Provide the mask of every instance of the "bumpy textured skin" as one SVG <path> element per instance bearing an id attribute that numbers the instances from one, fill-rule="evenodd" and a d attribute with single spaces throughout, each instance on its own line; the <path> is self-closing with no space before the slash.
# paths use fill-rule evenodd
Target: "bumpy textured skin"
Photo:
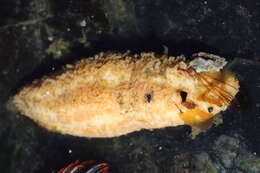
<path id="1" fill-rule="evenodd" d="M 225 110 L 238 91 L 239 85 L 237 80 L 234 75 L 227 71 L 215 72 L 208 72 L 196 73 L 193 69 L 187 68 L 187 63 L 184 57 L 170 57 L 163 55 L 156 55 L 152 52 L 132 55 L 128 53 L 123 54 L 108 52 L 96 55 L 82 60 L 73 65 L 66 65 L 63 73 L 35 81 L 30 85 L 26 86 L 15 96 L 13 101 L 21 113 L 29 117 L 42 126 L 53 131 L 57 131 L 61 133 L 87 137 L 111 137 L 118 136 L 142 129 L 152 129 L 187 124 L 191 125 L 201 123 L 208 120 L 221 111 Z M 180 94 L 181 90 L 187 92 L 187 97 L 184 101 Z M 212 90 L 225 91 L 223 97 Z M 213 108 L 212 112 L 208 112 L 209 107 Z"/>

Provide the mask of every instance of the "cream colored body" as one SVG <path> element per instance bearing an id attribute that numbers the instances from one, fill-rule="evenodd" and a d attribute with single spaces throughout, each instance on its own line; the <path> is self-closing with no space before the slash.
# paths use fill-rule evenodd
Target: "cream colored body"
<path id="1" fill-rule="evenodd" d="M 94 137 L 109 137 L 118 136 L 142 129 L 151 129 L 188 124 L 195 124 L 208 120 L 217 113 L 226 109 L 231 100 L 222 103 L 220 98 L 213 96 L 219 103 L 210 101 L 202 94 L 209 91 L 208 86 L 215 85 L 228 92 L 232 99 L 238 91 L 239 86 L 238 82 L 232 74 L 224 72 L 205 73 L 205 72 L 198 74 L 194 71 L 186 69 L 187 68 L 183 58 L 178 58 L 163 56 L 155 57 L 154 53 L 143 53 L 139 55 L 135 55 L 110 53 L 101 53 L 96 56 L 81 60 L 74 65 L 67 65 L 65 70 L 62 74 L 45 78 L 35 82 L 31 85 L 24 87 L 14 98 L 14 102 L 20 111 L 47 129 L 77 136 Z M 181 90 L 187 92 L 187 101 L 196 105 L 193 109 L 186 107 L 180 95 Z M 197 75 L 204 76 L 207 80 L 207 85 L 199 79 Z M 208 107 L 213 107 L 214 111 L 208 114 Z"/>

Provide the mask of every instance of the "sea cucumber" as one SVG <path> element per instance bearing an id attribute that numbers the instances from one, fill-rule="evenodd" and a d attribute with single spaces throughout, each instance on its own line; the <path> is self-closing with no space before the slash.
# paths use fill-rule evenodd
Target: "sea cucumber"
<path id="1" fill-rule="evenodd" d="M 161 128 L 169 126 L 188 125 L 198 125 L 211 119 L 218 113 L 225 110 L 239 91 L 239 82 L 233 73 L 222 67 L 226 63 L 220 64 L 217 62 L 218 67 L 212 69 L 212 61 L 209 68 L 202 70 L 203 64 L 198 71 L 194 66 L 198 66 L 197 61 L 189 61 L 183 56 L 174 57 L 165 55 L 158 55 L 152 52 L 135 54 L 128 53 L 102 52 L 98 54 L 81 60 L 71 65 L 66 65 L 62 73 L 36 80 L 31 84 L 22 88 L 14 97 L 13 101 L 22 114 L 30 118 L 47 129 L 65 134 L 88 137 L 111 137 L 118 136 L 143 129 L 152 129 Z M 200 53 L 196 55 L 202 55 L 212 57 L 212 54 Z M 202 57 L 193 57 L 194 59 L 199 58 L 200 62 Z"/>

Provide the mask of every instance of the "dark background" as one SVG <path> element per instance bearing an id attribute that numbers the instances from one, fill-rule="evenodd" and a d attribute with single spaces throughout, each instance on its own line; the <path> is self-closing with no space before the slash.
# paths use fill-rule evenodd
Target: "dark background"
<path id="1" fill-rule="evenodd" d="M 260 172 L 260 129 L 260 3 L 256 0 L 245 1 L 241 0 L 212 0 L 198 1 L 176 0 L 24 0 L 0 0 L 0 172 L 31 173 L 43 173 L 55 171 L 73 161 L 78 159 L 83 160 L 93 159 L 99 161 L 105 161 L 110 164 L 113 172 L 145 172 L 149 173 L 158 172 L 172 172 L 176 173 L 197 172 L 235 172 Z M 107 139 L 91 139 L 74 137 L 67 135 L 62 135 L 46 131 L 15 111 L 8 101 L 20 87 L 35 79 L 59 70 L 63 65 L 94 54 L 101 51 L 122 51 L 131 50 L 135 52 L 148 51 L 163 52 L 163 46 L 168 46 L 170 55 L 178 55 L 183 54 L 188 56 L 199 51 L 204 51 L 223 56 L 232 63 L 228 67 L 234 71 L 240 80 L 241 90 L 236 103 L 232 104 L 231 108 L 222 114 L 224 123 L 212 128 L 201 134 L 194 140 L 190 138 L 191 128 L 187 126 L 173 127 L 151 131 L 144 130 L 120 137 Z"/>

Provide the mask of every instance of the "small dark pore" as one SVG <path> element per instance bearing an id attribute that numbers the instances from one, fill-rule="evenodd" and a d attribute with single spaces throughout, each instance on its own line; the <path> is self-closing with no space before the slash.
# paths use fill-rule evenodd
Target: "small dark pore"
<path id="1" fill-rule="evenodd" d="M 188 93 L 184 91 L 180 91 L 180 95 L 182 100 L 181 104 L 187 108 L 189 109 L 193 109 L 197 106 L 196 105 L 194 102 L 188 101 L 187 100 Z"/>
<path id="2" fill-rule="evenodd" d="M 149 94 L 145 94 L 145 98 L 146 102 L 150 103 L 151 102 L 153 98 L 153 94 L 151 93 L 147 93 Z"/>
<path id="3" fill-rule="evenodd" d="M 208 110 L 208 112 L 213 112 L 213 107 L 209 107 Z"/>
<path id="4" fill-rule="evenodd" d="M 184 91 L 180 91 L 180 95 L 182 100 L 182 102 L 186 102 L 187 97 L 188 93 Z"/>

